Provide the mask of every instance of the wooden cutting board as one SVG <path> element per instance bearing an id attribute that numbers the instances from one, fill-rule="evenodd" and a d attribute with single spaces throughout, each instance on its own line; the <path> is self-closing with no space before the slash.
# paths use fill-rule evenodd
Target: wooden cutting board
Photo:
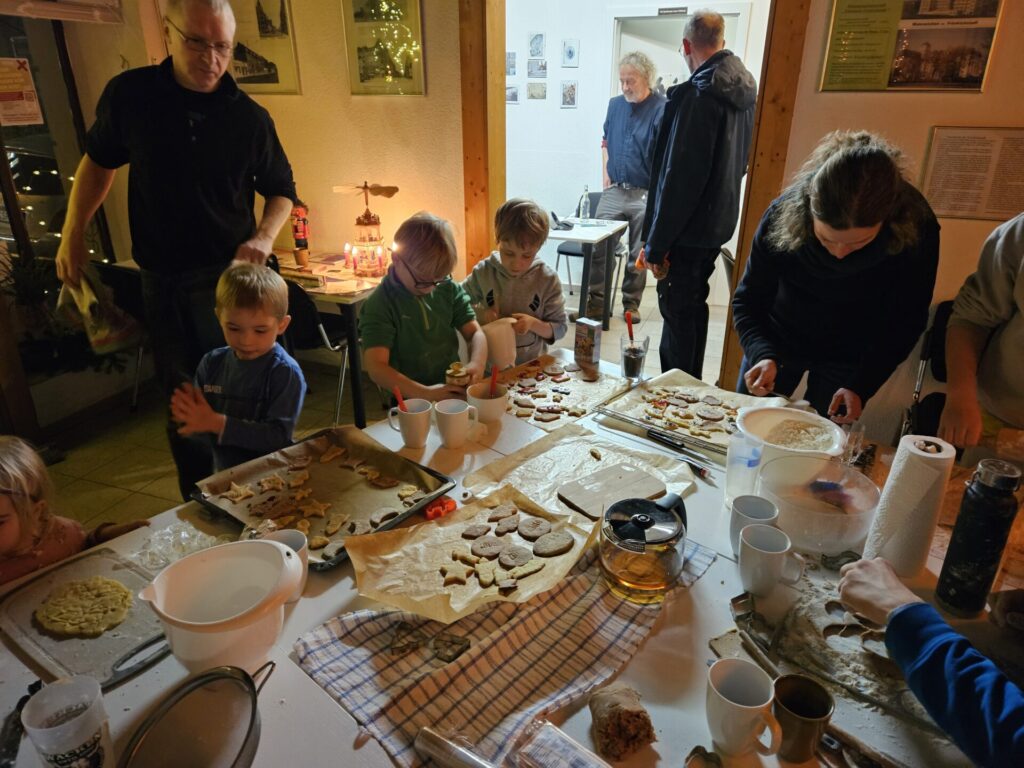
<path id="1" fill-rule="evenodd" d="M 560 499 L 570 506 L 596 519 L 601 517 L 606 509 L 616 502 L 631 498 L 653 499 L 666 494 L 666 487 L 663 481 L 643 470 L 627 464 L 617 464 L 596 471 L 578 480 L 567 483 L 558 488 L 557 493 Z"/>

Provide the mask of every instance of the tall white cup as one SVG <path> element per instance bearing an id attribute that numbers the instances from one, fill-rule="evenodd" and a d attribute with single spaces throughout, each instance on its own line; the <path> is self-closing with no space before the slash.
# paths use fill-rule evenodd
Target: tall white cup
<path id="1" fill-rule="evenodd" d="M 391 408 L 388 414 L 388 422 L 392 429 L 401 432 L 405 448 L 421 448 L 425 446 L 430 427 L 430 422 L 432 407 L 430 402 L 423 399 L 414 398 L 405 400 L 406 410 L 404 411 L 397 407 Z"/>
<path id="2" fill-rule="evenodd" d="M 455 399 L 438 401 L 434 406 L 435 415 L 442 444 L 445 448 L 454 449 L 460 448 L 467 440 L 471 423 L 475 424 L 478 420 L 477 408 L 464 401 Z"/>
<path id="3" fill-rule="evenodd" d="M 69 679 L 61 679 L 45 686 L 29 700 L 22 711 L 21 719 L 27 733 L 44 765 L 59 768 L 75 765 L 88 765 L 97 768 L 113 768 L 115 761 L 100 685 L 96 679 L 86 676 L 76 676 Z"/>
<path id="4" fill-rule="evenodd" d="M 774 691 L 772 678 L 757 665 L 743 659 L 727 658 L 718 660 L 709 668 L 706 701 L 706 715 L 715 749 L 729 755 L 738 756 L 754 750 L 763 755 L 772 755 L 778 751 L 781 741 L 781 727 L 771 712 Z M 759 737 L 766 729 L 769 733 L 769 744 L 764 744 Z"/>
<path id="5" fill-rule="evenodd" d="M 506 412 L 507 404 L 507 386 L 497 383 L 495 390 L 496 394 L 494 398 L 489 397 L 490 381 L 484 381 L 469 386 L 466 391 L 468 403 L 477 409 L 479 421 L 489 423 L 500 421 Z"/>
<path id="6" fill-rule="evenodd" d="M 780 514 L 774 503 L 767 499 L 754 495 L 742 495 L 734 498 L 731 504 L 730 531 L 730 538 L 733 552 L 736 557 L 739 553 L 739 538 L 741 530 L 748 525 L 756 524 L 775 525 Z"/>
<path id="7" fill-rule="evenodd" d="M 298 601 L 302 596 L 308 575 L 308 543 L 306 535 L 301 531 L 293 529 L 282 529 L 265 534 L 262 538 L 279 542 L 293 550 L 299 557 L 302 567 L 302 576 L 296 589 L 285 603 L 292 603 Z"/>
<path id="8" fill-rule="evenodd" d="M 766 596 L 780 583 L 791 585 L 796 584 L 801 578 L 805 565 L 803 557 L 792 551 L 791 539 L 782 531 L 769 525 L 755 524 L 744 527 L 740 532 L 739 563 L 741 579 L 744 590 L 756 596 Z"/>

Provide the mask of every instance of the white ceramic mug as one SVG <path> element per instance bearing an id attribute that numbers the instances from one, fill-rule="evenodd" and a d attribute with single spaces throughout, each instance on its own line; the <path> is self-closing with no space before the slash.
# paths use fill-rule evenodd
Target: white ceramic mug
<path id="1" fill-rule="evenodd" d="M 508 389 L 505 385 L 497 384 L 495 390 L 497 395 L 493 398 L 489 397 L 490 381 L 484 381 L 469 386 L 466 391 L 468 403 L 477 409 L 479 421 L 486 423 L 493 423 L 501 420 L 506 411 L 508 401 L 506 396 Z"/>
<path id="2" fill-rule="evenodd" d="M 744 590 L 754 595 L 763 596 L 768 595 L 778 583 L 792 585 L 797 583 L 802 576 L 805 565 L 803 557 L 792 551 L 791 539 L 782 531 L 769 525 L 755 524 L 744 527 L 740 532 L 739 561 L 741 579 Z M 790 567 L 787 576 L 787 566 L 796 565 L 796 572 Z"/>
<path id="3" fill-rule="evenodd" d="M 778 520 L 779 512 L 774 503 L 767 499 L 754 495 L 740 495 L 733 499 L 731 506 L 730 529 L 730 538 L 734 556 L 739 556 L 739 538 L 741 530 L 748 525 L 759 524 L 774 526 Z"/>
<path id="4" fill-rule="evenodd" d="M 430 402 L 423 399 L 414 398 L 405 400 L 406 411 L 396 407 L 391 408 L 388 414 L 388 422 L 392 429 L 401 432 L 405 448 L 421 448 L 425 446 L 430 427 L 430 421 L 432 406 Z M 398 421 L 397 426 L 395 421 L 396 417 Z"/>
<path id="5" fill-rule="evenodd" d="M 445 448 L 454 449 L 460 448 L 468 439 L 471 421 L 474 425 L 478 420 L 478 413 L 477 408 L 462 400 L 454 399 L 446 399 L 434 404 L 435 416 L 440 434 L 442 444 Z"/>
<path id="6" fill-rule="evenodd" d="M 308 574 L 308 543 L 306 535 L 299 530 L 291 529 L 282 529 L 265 534 L 262 538 L 280 542 L 298 554 L 302 567 L 302 576 L 296 589 L 285 603 L 294 603 L 302 597 Z"/>
<path id="7" fill-rule="evenodd" d="M 770 676 L 754 663 L 738 658 L 719 659 L 709 668 L 706 701 L 706 715 L 715 749 L 727 755 L 736 756 L 748 753 L 753 749 L 763 755 L 772 755 L 778 751 L 781 741 L 781 727 L 770 711 L 774 694 L 773 682 Z M 766 729 L 769 733 L 769 744 L 764 744 L 759 737 Z"/>

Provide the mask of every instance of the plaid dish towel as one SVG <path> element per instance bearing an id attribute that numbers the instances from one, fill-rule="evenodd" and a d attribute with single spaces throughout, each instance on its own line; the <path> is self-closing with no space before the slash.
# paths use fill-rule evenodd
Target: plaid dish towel
<path id="1" fill-rule="evenodd" d="M 602 577 L 593 548 L 557 587 L 523 604 L 503 603 L 483 609 L 448 626 L 401 611 L 360 611 L 340 616 L 299 638 L 294 647 L 301 667 L 349 712 L 368 733 L 378 740 L 398 766 L 423 766 L 412 744 L 422 725 L 458 730 L 474 744 L 477 753 L 498 765 L 510 751 L 522 730 L 534 719 L 573 703 L 615 674 L 631 658 L 650 631 L 660 612 L 660 605 L 636 605 L 612 595 Z M 420 629 L 429 638 L 443 631 L 469 638 L 471 647 L 450 664 L 436 659 L 426 645 L 403 656 L 393 656 L 388 648 L 396 625 L 403 620 Z M 681 586 L 690 587 L 716 559 L 713 550 L 688 540 Z"/>

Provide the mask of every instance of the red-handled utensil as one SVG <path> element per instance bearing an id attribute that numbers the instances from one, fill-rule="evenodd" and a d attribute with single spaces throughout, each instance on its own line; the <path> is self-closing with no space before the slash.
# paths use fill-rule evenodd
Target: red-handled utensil
<path id="1" fill-rule="evenodd" d="M 625 319 L 626 321 L 628 334 L 630 342 L 634 342 L 634 336 L 632 314 L 628 309 L 625 313 Z"/>
<path id="2" fill-rule="evenodd" d="M 492 365 L 492 371 L 490 379 L 489 396 L 492 399 L 496 397 L 496 393 L 498 373 L 498 369 L 497 365 Z"/>
<path id="3" fill-rule="evenodd" d="M 408 410 L 403 397 L 398 386 L 397 385 L 393 387 L 392 391 L 397 401 L 399 409 L 403 412 L 407 412 Z"/>

